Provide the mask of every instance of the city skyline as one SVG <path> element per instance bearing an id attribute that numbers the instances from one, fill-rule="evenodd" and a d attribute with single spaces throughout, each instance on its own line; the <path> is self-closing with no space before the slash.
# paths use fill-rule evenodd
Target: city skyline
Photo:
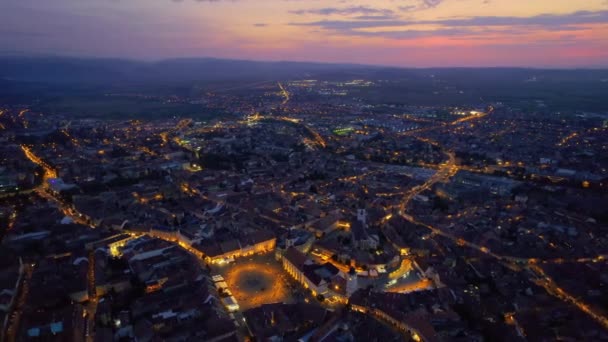
<path id="1" fill-rule="evenodd" d="M 457 0 L 308 2 L 276 0 L 257 2 L 244 0 L 232 1 L 159 0 L 155 1 L 85 1 L 63 0 L 47 3 L 39 3 L 33 0 L 11 1 L 0 4 L 0 42 L 3 47 L 1 54 L 38 55 L 65 55 L 83 57 L 112 57 L 149 60 L 188 57 L 206 57 L 259 60 L 282 60 L 385 65 L 404 67 L 427 67 L 442 66 L 483 67 L 506 66 L 567 68 L 574 67 L 605 67 L 608 59 L 608 3 L 604 0 L 593 0 L 583 4 L 569 1 L 549 1 Z"/>

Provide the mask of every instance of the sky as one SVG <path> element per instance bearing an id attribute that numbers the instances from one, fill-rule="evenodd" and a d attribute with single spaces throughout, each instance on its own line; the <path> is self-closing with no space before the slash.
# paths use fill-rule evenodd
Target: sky
<path id="1" fill-rule="evenodd" d="M 0 54 L 52 55 L 90 57 L 112 57 L 149 60 L 188 57 L 211 57 L 236 59 L 310 61 L 420 67 L 474 66 L 479 67 L 508 66 L 543 67 L 608 67 L 608 0 L 335 0 L 35 0 L 0 0 Z"/>

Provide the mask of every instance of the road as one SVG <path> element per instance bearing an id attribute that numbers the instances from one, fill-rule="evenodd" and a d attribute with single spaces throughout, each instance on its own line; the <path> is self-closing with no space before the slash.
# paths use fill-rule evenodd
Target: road
<path id="1" fill-rule="evenodd" d="M 21 145 L 21 148 L 27 158 L 32 162 L 37 165 L 42 167 L 44 171 L 43 177 L 43 181 L 40 187 L 48 187 L 48 180 L 52 178 L 57 178 L 57 174 L 55 170 L 49 165 L 36 155 L 33 152 L 30 148 L 24 145 Z"/>
<path id="2" fill-rule="evenodd" d="M 407 207 L 413 198 L 423 192 L 432 188 L 437 183 L 442 182 L 446 182 L 458 172 L 459 168 L 456 162 L 455 155 L 452 151 L 445 152 L 448 157 L 448 161 L 440 165 L 440 166 L 436 173 L 432 176 L 424 183 L 413 188 L 406 193 L 399 206 L 399 214 L 403 216 L 406 213 Z"/>
<path id="3" fill-rule="evenodd" d="M 87 286 L 89 299 L 87 303 L 84 305 L 84 309 L 87 315 L 87 320 L 88 334 L 86 334 L 86 341 L 90 342 L 94 342 L 95 316 L 98 302 L 96 285 L 95 272 L 96 265 L 95 262 L 95 254 L 92 249 L 88 254 Z"/>
<path id="4" fill-rule="evenodd" d="M 53 178 L 57 178 L 57 173 L 53 167 L 52 167 L 33 152 L 29 147 L 22 145 L 21 147 L 26 157 L 32 162 L 43 168 L 44 172 L 42 182 L 37 188 L 33 189 L 39 196 L 46 199 L 51 202 L 56 204 L 63 214 L 70 218 L 73 222 L 95 228 L 95 227 L 84 220 L 82 215 L 69 205 L 63 200 L 53 195 L 48 191 L 49 187 L 48 180 Z"/>
<path id="5" fill-rule="evenodd" d="M 415 187 L 406 193 L 399 206 L 399 214 L 403 216 L 406 213 L 407 207 L 413 198 L 417 195 L 432 188 L 437 183 L 442 182 L 446 182 L 458 172 L 461 168 L 456 161 L 456 157 L 454 152 L 450 150 L 447 150 L 437 142 L 428 138 L 418 137 L 414 137 L 418 140 L 439 148 L 442 149 L 444 154 L 448 157 L 447 161 L 439 165 L 437 172 L 423 184 Z M 453 121 L 450 125 L 457 125 L 464 122 L 475 120 L 485 117 L 494 111 L 491 106 L 487 113 L 482 113 L 477 115 L 473 115 Z M 443 128 L 447 125 L 444 123 L 438 124 L 440 125 L 425 128 L 420 130 L 412 131 L 404 133 L 404 135 L 410 135 L 439 128 Z"/>
<path id="6" fill-rule="evenodd" d="M 414 197 L 427 190 L 430 190 L 436 184 L 440 182 L 446 182 L 456 174 L 460 169 L 456 160 L 455 153 L 442 147 L 438 142 L 422 137 L 415 137 L 421 141 L 442 149 L 444 154 L 448 157 L 447 161 L 439 165 L 437 172 L 424 183 L 414 187 L 408 191 L 407 191 L 399 205 L 399 215 L 403 217 L 407 220 L 413 223 L 422 225 L 428 228 L 437 234 L 445 236 L 460 243 L 467 243 L 438 229 L 417 221 L 410 215 L 406 213 L 408 205 Z M 480 115 L 469 116 L 452 122 L 451 125 L 456 125 L 462 122 L 484 117 L 493 111 L 492 107 L 488 112 Z M 428 128 L 427 130 L 433 129 L 446 126 L 443 124 Z"/>
<path id="7" fill-rule="evenodd" d="M 604 328 L 608 329 L 608 318 L 595 311 L 587 304 L 579 300 L 575 297 L 568 293 L 557 285 L 554 280 L 549 277 L 540 267 L 530 264 L 527 268 L 539 276 L 534 282 L 545 289 L 550 294 L 558 298 L 575 306 L 601 324 Z"/>
<path id="8" fill-rule="evenodd" d="M 258 121 L 276 121 L 289 123 L 299 125 L 310 134 L 313 138 L 315 143 L 321 147 L 324 148 L 328 145 L 321 135 L 312 128 L 304 123 L 300 119 L 292 118 L 284 116 L 264 116 L 257 114 L 249 119 L 253 122 Z"/>
<path id="9" fill-rule="evenodd" d="M 284 101 L 281 104 L 281 106 L 285 106 L 290 100 L 290 94 L 282 84 L 282 83 L 279 82 L 278 85 L 281 91 L 282 96 L 284 97 Z"/>
<path id="10" fill-rule="evenodd" d="M 24 264 L 24 266 L 22 278 L 17 290 L 17 298 L 14 304 L 13 310 L 9 314 L 7 326 L 6 330 L 3 335 L 3 341 L 13 342 L 16 341 L 17 335 L 19 331 L 19 326 L 24 307 L 27 301 L 29 290 L 29 282 L 30 282 L 35 268 L 35 264 Z"/>
<path id="11" fill-rule="evenodd" d="M 566 302 L 574 305 L 582 311 L 587 314 L 603 326 L 608 329 L 608 318 L 591 308 L 588 304 L 584 303 L 568 293 L 557 285 L 555 281 L 548 276 L 540 267 L 535 264 L 539 261 L 535 259 L 516 258 L 508 256 L 495 254 L 487 248 L 465 240 L 455 236 L 438 228 L 416 220 L 411 215 L 404 215 L 403 217 L 412 223 L 425 227 L 430 230 L 435 234 L 448 238 L 458 245 L 464 247 L 473 249 L 495 259 L 515 271 L 522 271 L 527 270 L 531 273 L 538 275 L 529 280 L 544 288 L 550 294 Z M 606 259 L 602 257 L 598 257 L 589 260 L 601 261 Z M 520 266 L 523 262 L 525 264 Z"/>
<path id="12" fill-rule="evenodd" d="M 454 152 L 443 150 L 448 157 L 448 161 L 441 164 L 437 172 L 423 184 L 415 187 L 408 191 L 402 200 L 399 207 L 399 215 L 410 222 L 427 228 L 434 234 L 445 237 L 459 246 L 473 249 L 483 254 L 493 258 L 515 271 L 529 271 L 537 276 L 530 279 L 530 280 L 542 287 L 550 294 L 565 302 L 572 304 L 595 320 L 603 326 L 608 329 L 608 318 L 594 310 L 587 304 L 582 302 L 558 286 L 555 281 L 548 276 L 541 268 L 536 265 L 538 260 L 534 259 L 516 258 L 508 256 L 495 254 L 486 247 L 465 240 L 441 229 L 419 221 L 412 216 L 406 213 L 408 205 L 413 198 L 424 191 L 432 188 L 436 183 L 447 181 L 457 173 L 460 168 L 456 162 Z M 451 123 L 451 125 L 456 125 L 485 117 L 493 111 L 492 107 L 488 112 L 459 119 Z M 596 262 L 606 260 L 601 256 L 594 258 L 582 258 L 581 260 L 590 260 Z M 435 146 L 441 147 L 438 143 L 427 139 L 417 138 Z"/>
<path id="13" fill-rule="evenodd" d="M 46 199 L 51 202 L 56 204 L 63 214 L 72 219 L 73 222 L 95 228 L 84 220 L 80 214 L 63 200 L 52 195 L 49 191 L 48 179 L 57 178 L 57 173 L 51 166 L 34 153 L 31 149 L 23 145 L 21 147 L 26 157 L 34 163 L 42 167 L 44 171 L 42 183 L 37 188 L 33 189 L 39 196 Z M 88 282 L 89 300 L 84 308 L 87 315 L 88 325 L 89 329 L 93 329 L 95 321 L 95 314 L 97 306 L 96 288 L 95 281 L 95 265 L 93 251 L 89 256 L 89 268 L 87 273 Z M 94 339 L 94 334 L 90 332 L 86 337 L 86 341 L 92 342 Z"/>

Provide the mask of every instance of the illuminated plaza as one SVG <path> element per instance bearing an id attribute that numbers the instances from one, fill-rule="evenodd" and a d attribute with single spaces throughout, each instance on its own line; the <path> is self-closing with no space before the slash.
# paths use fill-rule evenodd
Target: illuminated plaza
<path id="1" fill-rule="evenodd" d="M 213 271 L 222 275 L 228 285 L 228 289 L 237 301 L 241 310 L 245 310 L 265 304 L 281 302 L 288 303 L 293 302 L 292 293 L 286 277 L 281 267 L 274 259 L 272 253 L 260 256 L 255 256 L 251 258 L 238 260 L 236 263 L 217 267 Z"/>

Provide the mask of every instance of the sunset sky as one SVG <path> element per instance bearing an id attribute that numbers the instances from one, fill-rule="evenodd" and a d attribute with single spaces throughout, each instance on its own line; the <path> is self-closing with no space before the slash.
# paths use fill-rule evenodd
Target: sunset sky
<path id="1" fill-rule="evenodd" d="M 0 0 L 0 54 L 30 54 L 128 58 L 152 60 L 179 57 L 212 57 L 241 59 L 346 62 L 414 67 L 439 66 L 521 66 L 544 67 L 608 67 L 608 0 L 378 0 L 372 1 L 342 0 L 334 1 L 312 0 Z"/>

